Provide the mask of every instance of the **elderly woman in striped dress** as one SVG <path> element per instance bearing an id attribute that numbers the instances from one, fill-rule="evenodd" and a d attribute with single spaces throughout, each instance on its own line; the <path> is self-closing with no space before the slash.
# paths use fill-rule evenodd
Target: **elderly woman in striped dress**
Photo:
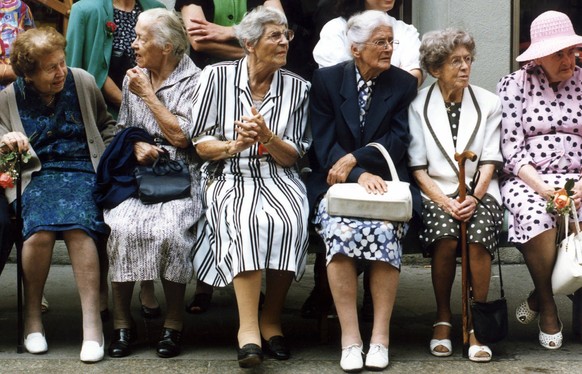
<path id="1" fill-rule="evenodd" d="M 288 289 L 293 278 L 299 279 L 303 274 L 306 262 L 308 205 L 305 187 L 295 169 L 295 163 L 307 150 L 311 140 L 306 135 L 309 82 L 281 68 L 286 62 L 288 47 L 293 35 L 282 12 L 261 6 L 247 14 L 234 30 L 247 55 L 241 60 L 216 64 L 204 69 L 200 78 L 193 109 L 195 146 L 198 153 L 206 162 L 202 169 L 202 181 L 206 192 L 204 199 L 207 214 L 199 221 L 197 243 L 195 247 L 194 264 L 198 279 L 215 286 L 225 286 L 233 281 L 238 306 L 240 323 L 238 334 L 239 351 L 238 359 L 240 367 L 252 367 L 262 363 L 263 351 L 276 359 L 285 360 L 290 356 L 281 329 L 280 316 Z M 257 314 L 263 269 L 266 269 L 266 293 L 260 320 Z"/>

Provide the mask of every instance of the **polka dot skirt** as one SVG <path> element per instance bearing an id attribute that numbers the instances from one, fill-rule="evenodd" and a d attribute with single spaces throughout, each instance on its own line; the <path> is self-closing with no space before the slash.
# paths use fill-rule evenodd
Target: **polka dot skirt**
<path id="1" fill-rule="evenodd" d="M 481 202 L 489 208 L 489 211 L 482 204 L 478 204 L 477 208 L 467 226 L 467 238 L 469 243 L 474 243 L 483 244 L 492 255 L 496 248 L 503 221 L 503 211 L 501 207 L 491 195 L 485 195 Z M 422 214 L 424 227 L 420 233 L 420 239 L 428 256 L 431 254 L 432 244 L 438 240 L 444 238 L 457 239 L 460 237 L 460 222 L 456 220 L 450 215 L 443 210 L 433 201 L 424 199 L 423 204 L 423 210 Z"/>

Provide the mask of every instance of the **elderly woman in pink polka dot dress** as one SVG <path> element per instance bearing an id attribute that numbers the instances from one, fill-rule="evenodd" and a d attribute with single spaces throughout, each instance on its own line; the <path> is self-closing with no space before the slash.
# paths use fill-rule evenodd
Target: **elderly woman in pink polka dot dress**
<path id="1" fill-rule="evenodd" d="M 531 24 L 531 46 L 516 59 L 521 62 L 528 62 L 519 70 L 501 79 L 497 88 L 503 107 L 502 130 L 502 150 L 505 161 L 504 170 L 505 174 L 501 186 L 503 203 L 511 213 L 509 221 L 509 240 L 517 244 L 524 257 L 535 287 L 526 300 L 517 307 L 516 316 L 521 323 L 533 322 L 539 316 L 539 342 L 545 349 L 556 349 L 562 346 L 562 326 L 552 292 L 551 276 L 556 257 L 557 216 L 546 211 L 546 202 L 558 188 L 564 187 L 567 179 L 575 179 L 573 199 L 581 215 L 580 202 L 582 195 L 582 184 L 579 180 L 582 169 L 582 108 L 582 72 L 575 64 L 576 46 L 582 42 L 582 37 L 575 34 L 571 21 L 565 14 L 549 10 L 537 17 Z"/>

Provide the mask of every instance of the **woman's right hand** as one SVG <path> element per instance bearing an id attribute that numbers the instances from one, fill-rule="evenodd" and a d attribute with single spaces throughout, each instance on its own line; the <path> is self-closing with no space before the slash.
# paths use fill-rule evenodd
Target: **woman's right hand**
<path id="1" fill-rule="evenodd" d="M 9 132 L 2 136 L 1 143 L 2 144 L 1 151 L 3 152 L 14 151 L 22 153 L 28 151 L 30 147 L 29 141 L 27 136 L 20 132 Z"/>
<path id="2" fill-rule="evenodd" d="M 387 192 L 388 188 L 386 182 L 379 176 L 372 174 L 368 172 L 363 172 L 358 179 L 358 184 L 364 187 L 369 194 L 383 194 Z"/>
<path id="3" fill-rule="evenodd" d="M 154 145 L 150 144 L 146 142 L 136 142 L 134 145 L 134 153 L 136 157 L 137 161 L 140 165 L 151 165 L 157 158 L 159 153 L 165 151 L 162 149 Z"/>

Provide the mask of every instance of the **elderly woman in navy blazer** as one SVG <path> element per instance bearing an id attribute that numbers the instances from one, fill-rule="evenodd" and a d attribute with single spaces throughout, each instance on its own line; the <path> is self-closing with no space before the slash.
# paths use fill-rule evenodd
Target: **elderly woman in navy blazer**
<path id="1" fill-rule="evenodd" d="M 422 213 L 424 228 L 420 235 L 426 253 L 432 257 L 432 278 L 437 307 L 437 316 L 430 345 L 430 352 L 437 357 L 450 356 L 453 352 L 450 337 L 452 326 L 450 300 L 452 285 L 455 277 L 457 249 L 461 221 L 467 222 L 469 263 L 473 296 L 476 301 L 486 301 L 489 287 L 492 254 L 497 245 L 503 214 L 496 170 L 501 166 L 500 137 L 501 106 L 499 98 L 494 94 L 474 85 L 468 85 L 475 52 L 475 43 L 473 37 L 461 30 L 447 29 L 424 34 L 421 44 L 421 66 L 438 81 L 421 91 L 409 108 L 409 119 L 412 138 L 409 150 L 409 164 L 423 196 L 423 209 Z M 463 202 L 458 200 L 459 170 L 454 155 L 469 149 L 477 155 L 477 162 L 466 162 L 466 183 L 469 194 Z M 491 350 L 477 340 L 474 334 L 470 333 L 469 360 L 486 362 L 492 359 Z M 471 181 L 477 182 L 471 189 Z"/>
<path id="2" fill-rule="evenodd" d="M 327 212 L 327 202 L 322 197 L 330 186 L 336 183 L 356 182 L 365 187 L 369 193 L 389 193 L 384 180 L 392 179 L 385 161 L 377 149 L 365 146 L 372 142 L 378 142 L 386 148 L 395 164 L 400 180 L 408 181 L 406 162 L 409 139 L 407 108 L 416 95 L 417 80 L 405 71 L 390 65 L 394 39 L 392 24 L 385 12 L 367 11 L 351 17 L 347 25 L 347 36 L 351 45 L 352 60 L 315 71 L 312 84 L 311 108 L 313 139 L 311 163 L 313 171 L 308 181 L 308 192 L 314 217 L 313 221 L 326 246 L 327 271 L 329 282 L 342 330 L 342 354 L 340 365 L 347 372 L 362 370 L 364 364 L 362 356 L 363 344 L 359 329 L 356 303 L 357 289 L 356 259 L 371 260 L 371 288 L 374 310 L 374 325 L 365 364 L 367 369 L 380 370 L 388 366 L 389 325 L 399 279 L 401 260 L 401 240 L 409 227 L 407 223 L 367 220 L 350 217 L 330 216 Z"/>

